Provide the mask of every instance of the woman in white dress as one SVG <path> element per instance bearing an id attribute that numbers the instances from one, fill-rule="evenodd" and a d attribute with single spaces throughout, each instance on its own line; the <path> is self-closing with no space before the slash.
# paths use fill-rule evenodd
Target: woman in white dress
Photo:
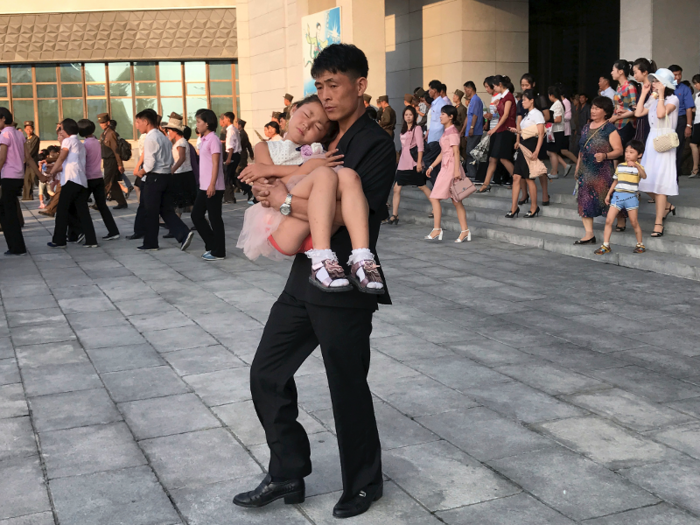
<path id="1" fill-rule="evenodd" d="M 656 209 L 656 221 L 651 237 L 661 237 L 664 231 L 663 222 L 670 212 L 675 216 L 676 208 L 668 201 L 668 197 L 678 195 L 678 187 L 676 165 L 676 147 L 662 153 L 655 150 L 654 145 L 654 138 L 670 133 L 675 133 L 678 117 L 679 99 L 673 94 L 677 84 L 671 71 L 660 67 L 655 73 L 648 74 L 651 85 L 643 85 L 639 101 L 635 113 L 636 117 L 648 116 L 650 129 L 641 163 L 647 174 L 647 178 L 640 181 L 639 190 L 647 193 L 655 201 Z M 663 98 L 663 104 L 658 103 Z"/>

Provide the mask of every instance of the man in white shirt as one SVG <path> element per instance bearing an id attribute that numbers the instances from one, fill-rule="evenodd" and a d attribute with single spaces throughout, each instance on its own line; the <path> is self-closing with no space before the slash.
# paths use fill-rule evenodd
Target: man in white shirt
<path id="1" fill-rule="evenodd" d="M 241 145 L 240 132 L 234 124 L 236 115 L 232 112 L 227 112 L 220 116 L 226 129 L 225 149 L 226 153 L 224 162 L 225 176 L 225 184 L 224 203 L 236 202 L 234 191 L 236 184 L 236 171 L 240 162 L 242 149 Z"/>
<path id="2" fill-rule="evenodd" d="M 172 144 L 169 140 L 159 129 L 159 117 L 153 109 L 146 109 L 137 114 L 135 118 L 136 126 L 140 133 L 146 134 L 144 144 L 143 167 L 135 174 L 141 178 L 143 183 L 141 199 L 144 203 L 142 218 L 137 211 L 136 223 L 142 221 L 144 243 L 138 249 L 144 251 L 153 251 L 158 250 L 159 214 L 163 219 L 171 233 L 180 243 L 180 249 L 184 251 L 189 247 L 194 234 L 174 212 L 171 166 L 173 165 Z M 141 238 L 136 235 L 131 238 Z"/>
<path id="3" fill-rule="evenodd" d="M 610 98 L 614 103 L 615 91 L 610 84 L 610 80 L 606 75 L 599 77 L 599 94 L 606 97 Z"/>

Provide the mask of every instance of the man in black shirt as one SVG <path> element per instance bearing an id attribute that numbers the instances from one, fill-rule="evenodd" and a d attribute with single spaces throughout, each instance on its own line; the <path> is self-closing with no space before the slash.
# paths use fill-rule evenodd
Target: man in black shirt
<path id="1" fill-rule="evenodd" d="M 305 495 L 304 477 L 311 473 L 310 446 L 306 432 L 298 421 L 297 392 L 293 376 L 309 355 L 320 344 L 329 383 L 340 452 L 341 470 L 344 490 L 333 510 L 334 517 L 345 518 L 364 513 L 382 494 L 381 451 L 371 395 L 367 381 L 370 359 L 370 339 L 373 312 L 377 310 L 377 303 L 390 304 L 388 289 L 384 295 L 365 294 L 355 290 L 342 293 L 326 293 L 310 285 L 311 262 L 303 253 L 295 259 L 284 291 L 272 308 L 251 369 L 251 391 L 258 416 L 265 430 L 270 452 L 269 474 L 255 490 L 237 495 L 233 503 L 245 507 L 260 507 L 283 497 L 286 503 L 301 503 Z M 368 64 L 364 53 L 353 45 L 335 44 L 324 49 L 315 60 L 312 71 L 319 97 L 329 118 L 338 122 L 340 132 L 328 150 L 338 149 L 344 156 L 344 166 L 355 170 L 359 174 L 369 206 L 370 249 L 378 262 L 376 247 L 381 221 L 387 216 L 386 203 L 395 172 L 395 153 L 393 141 L 379 126 L 366 115 L 362 97 L 367 85 Z M 275 209 L 291 205 L 291 216 L 306 220 L 308 201 L 289 195 L 282 183 L 256 185 L 254 191 L 259 201 Z M 345 268 L 352 249 L 347 229 L 342 228 L 332 237 L 331 248 Z"/>

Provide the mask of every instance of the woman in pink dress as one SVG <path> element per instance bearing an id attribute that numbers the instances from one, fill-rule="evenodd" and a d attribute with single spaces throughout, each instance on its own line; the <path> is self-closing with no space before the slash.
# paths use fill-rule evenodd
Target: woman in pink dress
<path id="1" fill-rule="evenodd" d="M 460 135 L 454 124 L 458 112 L 452 105 L 446 105 L 441 108 L 440 121 L 445 130 L 440 140 L 441 153 L 429 167 L 426 171 L 426 175 L 429 179 L 436 164 L 441 163 L 440 170 L 430 195 L 434 218 L 434 229 L 424 238 L 428 240 L 442 240 L 443 232 L 441 225 L 442 210 L 440 200 L 451 198 L 456 209 L 459 222 L 462 230 L 456 242 L 471 241 L 471 233 L 468 228 L 465 208 L 461 201 L 455 201 L 451 194 L 451 187 L 454 179 L 460 179 L 466 176 L 459 160 L 460 156 L 459 150 L 460 140 Z"/>

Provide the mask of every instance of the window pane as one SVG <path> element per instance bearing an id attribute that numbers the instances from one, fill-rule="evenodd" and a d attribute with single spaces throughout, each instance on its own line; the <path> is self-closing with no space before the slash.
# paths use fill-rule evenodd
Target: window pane
<path id="1" fill-rule="evenodd" d="M 131 79 L 130 64 L 129 62 L 121 62 L 119 63 L 112 63 L 108 64 L 110 82 L 121 81 L 130 82 Z"/>
<path id="2" fill-rule="evenodd" d="M 206 95 L 206 87 L 205 83 L 188 83 L 186 88 L 187 92 L 187 95 Z"/>
<path id="3" fill-rule="evenodd" d="M 35 120 L 33 100 L 25 100 L 23 101 L 13 100 L 13 116 L 15 121 L 21 124 L 27 120 Z"/>
<path id="4" fill-rule="evenodd" d="M 37 85 L 37 94 L 38 98 L 57 98 L 57 85 L 45 84 L 47 85 Z"/>
<path id="5" fill-rule="evenodd" d="M 183 102 L 182 98 L 165 98 L 161 100 L 163 115 L 163 120 L 168 120 L 168 116 L 173 112 L 182 115 L 183 111 Z"/>
<path id="6" fill-rule="evenodd" d="M 206 79 L 206 66 L 204 62 L 185 62 L 185 78 L 188 82 L 197 81 L 204 82 Z"/>
<path id="7" fill-rule="evenodd" d="M 174 80 L 181 80 L 181 66 L 180 62 L 159 62 L 159 78 L 161 81 Z"/>
<path id="8" fill-rule="evenodd" d="M 56 67 L 54 64 L 48 64 L 46 65 L 35 65 L 36 79 L 37 82 L 57 82 Z"/>
<path id="9" fill-rule="evenodd" d="M 117 129 L 121 137 L 125 139 L 133 139 L 133 118 L 132 103 L 131 99 L 111 99 L 111 106 L 112 112 L 111 116 L 118 124 Z"/>
<path id="10" fill-rule="evenodd" d="M 187 125 L 194 131 L 196 123 L 195 115 L 198 110 L 207 108 L 207 97 L 187 97 Z"/>
<path id="11" fill-rule="evenodd" d="M 7 67 L 1 66 L 0 67 L 0 83 L 7 83 L 8 81 L 8 72 Z"/>
<path id="12" fill-rule="evenodd" d="M 123 83 L 110 83 L 110 94 L 112 97 L 131 96 L 131 84 Z"/>
<path id="13" fill-rule="evenodd" d="M 4 107 L 8 109 L 9 109 L 9 100 L 7 99 L 0 99 L 0 107 Z"/>
<path id="14" fill-rule="evenodd" d="M 157 102 L 155 98 L 136 98 L 136 111 L 137 113 L 145 109 L 149 108 L 153 109 L 157 111 Z"/>
<path id="15" fill-rule="evenodd" d="M 182 86 L 181 82 L 167 82 L 161 83 L 160 90 L 160 96 L 182 96 Z"/>
<path id="16" fill-rule="evenodd" d="M 156 80 L 155 67 L 155 62 L 143 62 L 134 64 L 134 80 L 138 81 L 143 80 L 149 80 L 154 81 Z"/>
<path id="17" fill-rule="evenodd" d="M 31 66 L 25 65 L 20 65 L 16 66 L 11 66 L 11 75 L 13 83 L 31 83 L 32 81 Z"/>
<path id="18" fill-rule="evenodd" d="M 211 95 L 228 95 L 228 96 L 232 95 L 232 85 L 230 81 L 228 82 L 210 82 L 210 91 Z"/>
<path id="19" fill-rule="evenodd" d="M 57 100 L 38 100 L 38 131 L 42 140 L 57 140 L 56 125 L 59 121 L 58 102 Z"/>
<path id="20" fill-rule="evenodd" d="M 33 90 L 31 85 L 12 85 L 12 94 L 13 98 L 33 98 Z"/>
<path id="21" fill-rule="evenodd" d="M 229 63 L 217 62 L 219 63 L 210 63 L 209 68 L 210 80 L 231 80 L 231 64 Z"/>
<path id="22" fill-rule="evenodd" d="M 233 111 L 233 102 L 232 98 L 228 97 L 224 97 L 220 98 L 211 98 L 211 108 L 217 116 L 227 112 Z M 221 132 L 220 125 L 217 129 L 217 134 Z"/>
<path id="23" fill-rule="evenodd" d="M 79 120 L 83 118 L 83 103 L 82 99 L 78 100 L 62 100 L 63 114 L 63 118 L 71 118 L 75 120 Z"/>
<path id="24" fill-rule="evenodd" d="M 106 99 L 88 99 L 87 102 L 88 112 L 88 116 L 87 118 L 91 120 L 97 125 L 97 115 L 107 112 L 107 104 Z"/>
<path id="25" fill-rule="evenodd" d="M 86 82 L 106 82 L 106 71 L 104 63 L 85 63 L 85 74 Z"/>
<path id="26" fill-rule="evenodd" d="M 105 96 L 105 89 L 106 89 L 104 84 L 88 84 L 87 87 L 87 96 Z"/>
<path id="27" fill-rule="evenodd" d="M 0 86 L 0 97 L 7 97 L 8 95 L 8 91 L 7 86 Z"/>
<path id="28" fill-rule="evenodd" d="M 61 87 L 62 96 L 67 98 L 72 97 L 83 97 L 82 84 L 63 84 Z"/>
<path id="29" fill-rule="evenodd" d="M 60 78 L 62 82 L 82 82 L 82 77 L 81 68 L 79 63 L 74 64 L 60 64 Z"/>
<path id="30" fill-rule="evenodd" d="M 137 96 L 156 96 L 156 83 L 136 83 L 135 86 Z"/>

